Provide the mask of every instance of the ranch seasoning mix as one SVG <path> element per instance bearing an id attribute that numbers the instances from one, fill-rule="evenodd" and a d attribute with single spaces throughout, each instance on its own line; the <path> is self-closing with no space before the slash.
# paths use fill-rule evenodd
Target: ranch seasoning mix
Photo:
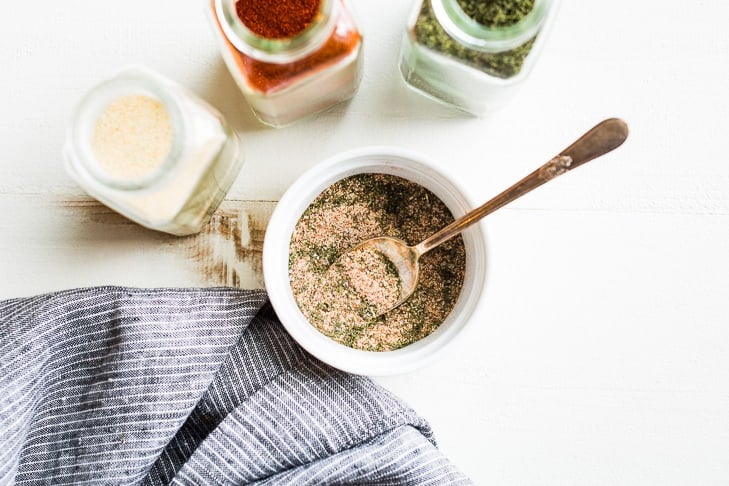
<path id="1" fill-rule="evenodd" d="M 459 236 L 426 253 L 420 261 L 421 271 L 419 283 L 415 292 L 405 303 L 380 316 L 378 308 L 389 308 L 398 292 L 399 278 L 396 271 L 372 253 L 347 252 L 371 237 L 390 236 L 405 240 L 409 244 L 417 244 L 454 220 L 449 210 L 434 194 L 416 183 L 388 174 L 360 174 L 337 181 L 315 199 L 300 218 L 292 235 L 289 251 L 289 278 L 292 291 L 300 309 L 309 322 L 325 335 L 346 346 L 369 351 L 387 351 L 404 347 L 429 335 L 443 322 L 456 304 L 464 281 L 466 257 L 463 239 Z M 374 297 L 375 302 L 368 302 L 363 296 Z"/>

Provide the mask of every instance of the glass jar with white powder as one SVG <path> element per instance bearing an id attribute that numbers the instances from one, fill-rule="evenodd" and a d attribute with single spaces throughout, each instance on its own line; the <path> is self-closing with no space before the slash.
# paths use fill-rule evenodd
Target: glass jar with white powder
<path id="1" fill-rule="evenodd" d="M 126 69 L 92 89 L 80 102 L 74 114 L 67 138 L 65 157 L 67 171 L 90 195 L 126 217 L 148 228 L 178 235 L 194 234 L 200 231 L 224 198 L 242 166 L 243 156 L 240 140 L 216 110 L 180 85 L 150 70 L 135 67 Z"/>

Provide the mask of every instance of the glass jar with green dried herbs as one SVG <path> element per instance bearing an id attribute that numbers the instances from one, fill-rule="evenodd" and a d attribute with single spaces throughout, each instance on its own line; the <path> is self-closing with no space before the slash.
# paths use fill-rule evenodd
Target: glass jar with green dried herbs
<path id="1" fill-rule="evenodd" d="M 526 77 L 535 61 L 544 42 L 547 29 L 552 22 L 559 0 L 418 0 L 409 21 L 400 56 L 400 70 L 407 83 L 421 93 L 475 115 L 483 115 L 503 105 L 518 83 Z"/>

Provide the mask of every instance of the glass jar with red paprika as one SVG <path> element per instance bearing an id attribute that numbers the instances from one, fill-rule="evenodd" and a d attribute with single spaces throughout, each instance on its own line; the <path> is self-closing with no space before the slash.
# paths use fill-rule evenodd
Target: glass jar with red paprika
<path id="1" fill-rule="evenodd" d="M 353 96 L 360 83 L 362 71 L 362 37 L 345 0 L 210 0 L 211 19 L 216 34 L 219 39 L 223 58 L 254 113 L 263 123 L 277 127 L 286 125 L 299 119 L 326 109 Z"/>

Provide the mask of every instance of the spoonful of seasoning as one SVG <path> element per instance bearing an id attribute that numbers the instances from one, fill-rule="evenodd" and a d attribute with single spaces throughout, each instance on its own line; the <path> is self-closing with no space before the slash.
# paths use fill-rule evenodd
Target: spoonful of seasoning
<path id="1" fill-rule="evenodd" d="M 367 240 L 341 255 L 327 270 L 327 281 L 336 286 L 346 285 L 357 296 L 356 303 L 357 312 L 361 318 L 371 319 L 386 313 L 406 301 L 416 289 L 419 276 L 419 257 L 457 235 L 486 216 L 554 178 L 607 153 L 620 146 L 627 139 L 628 129 L 626 122 L 614 117 L 603 121 L 587 132 L 567 148 L 530 174 L 481 206 L 471 211 L 418 244 L 411 247 L 402 240 L 390 237 L 378 237 Z"/>

